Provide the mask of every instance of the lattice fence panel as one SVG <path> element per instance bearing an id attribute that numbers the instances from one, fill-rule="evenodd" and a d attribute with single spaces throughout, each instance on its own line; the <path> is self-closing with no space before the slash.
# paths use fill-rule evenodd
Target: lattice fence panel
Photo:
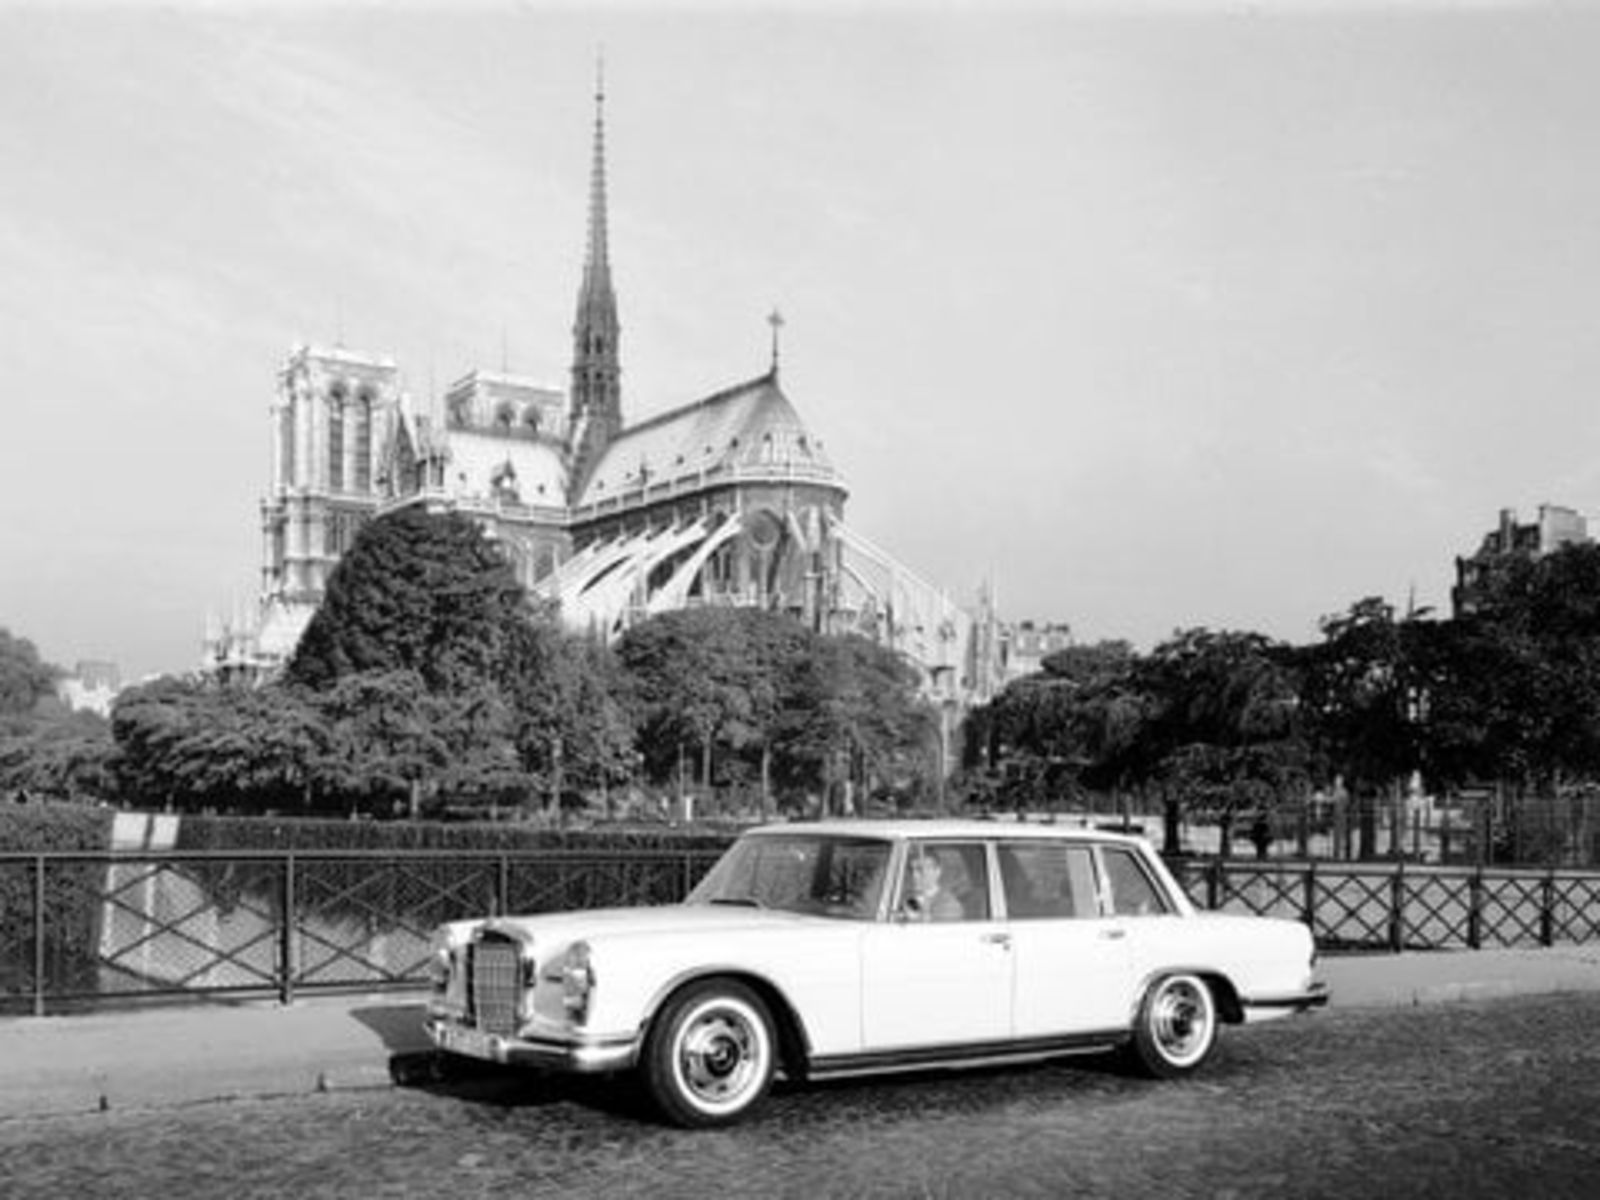
<path id="1" fill-rule="evenodd" d="M 99 948 L 104 977 L 99 990 L 105 994 L 201 989 L 243 989 L 272 987 L 275 977 L 280 916 L 277 898 L 282 869 L 271 861 L 118 861 L 106 866 Z"/>
<path id="2" fill-rule="evenodd" d="M 1314 935 L 1320 944 L 1348 948 L 1389 946 L 1392 897 L 1391 872 L 1365 872 L 1353 870 L 1346 873 L 1319 872 Z"/>
<path id="3" fill-rule="evenodd" d="M 492 858 L 397 857 L 379 859 L 296 859 L 296 986 L 383 984 L 424 978 L 432 929 L 445 921 L 491 914 L 495 908 L 499 861 Z"/>
<path id="4" fill-rule="evenodd" d="M 664 855 L 593 858 L 568 858 L 512 862 L 507 899 L 508 912 L 529 914 L 594 908 L 678 903 L 717 856 L 673 853 Z"/>
<path id="5" fill-rule="evenodd" d="M 1416 948 L 1460 948 L 1470 944 L 1472 882 L 1468 875 L 1408 874 L 1405 878 L 1406 897 L 1405 924 L 1407 945 Z"/>
<path id="6" fill-rule="evenodd" d="M 1540 945 L 1543 880 L 1540 876 L 1484 876 L 1482 889 L 1480 930 L 1482 946 Z"/>
<path id="7" fill-rule="evenodd" d="M 1589 942 L 1600 941 L 1600 878 L 1563 876 L 1557 875 L 1552 880 L 1552 935 L 1555 942 Z"/>
<path id="8" fill-rule="evenodd" d="M 1223 893 L 1220 906 L 1221 910 L 1289 919 L 1300 919 L 1303 914 L 1304 871 L 1248 866 L 1229 866 L 1223 874 Z"/>

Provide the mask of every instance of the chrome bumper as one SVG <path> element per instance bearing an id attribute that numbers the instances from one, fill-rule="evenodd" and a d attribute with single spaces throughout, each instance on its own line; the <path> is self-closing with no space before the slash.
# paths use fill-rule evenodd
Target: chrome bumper
<path id="1" fill-rule="evenodd" d="M 434 1017 L 425 1021 L 425 1029 L 434 1046 L 443 1051 L 485 1061 L 583 1074 L 602 1073 L 628 1069 L 636 1064 L 639 1052 L 638 1037 L 613 1040 L 584 1040 L 560 1041 L 511 1037 L 483 1032 L 473 1027 Z"/>
<path id="2" fill-rule="evenodd" d="M 1326 1006 L 1332 997 L 1327 984 L 1319 981 L 1310 985 L 1305 991 L 1285 995 L 1267 996 L 1253 996 L 1240 1000 L 1245 1011 L 1256 1010 L 1279 1012 L 1301 1012 Z"/>

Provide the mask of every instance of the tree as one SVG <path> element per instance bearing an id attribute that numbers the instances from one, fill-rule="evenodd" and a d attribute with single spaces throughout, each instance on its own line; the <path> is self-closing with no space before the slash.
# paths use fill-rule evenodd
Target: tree
<path id="1" fill-rule="evenodd" d="M 31 641 L 15 636 L 0 626 L 0 715 L 29 713 L 40 700 L 53 694 L 55 685 L 62 673 L 60 669 L 44 662 Z"/>
<path id="2" fill-rule="evenodd" d="M 1309 755 L 1299 720 L 1297 686 L 1287 647 L 1256 633 L 1189 629 L 1158 645 L 1138 668 L 1138 684 L 1149 705 L 1149 719 L 1142 727 L 1139 752 L 1148 775 L 1162 787 L 1167 850 L 1176 850 L 1179 818 L 1186 812 L 1218 821 L 1226 854 L 1234 823 L 1243 812 L 1270 813 L 1287 790 L 1299 786 L 1306 776 Z"/>
<path id="3" fill-rule="evenodd" d="M 320 787 L 345 798 L 352 808 L 365 807 L 380 812 L 402 809 L 414 817 L 420 815 L 425 790 L 431 800 L 438 770 L 447 760 L 448 734 L 436 722 L 437 712 L 429 702 L 431 697 L 419 671 L 403 670 L 371 670 L 344 674 L 330 687 L 314 695 L 313 702 L 323 721 L 323 743 L 314 761 L 314 775 Z"/>
<path id="4" fill-rule="evenodd" d="M 430 693 L 466 691 L 486 680 L 502 683 L 514 657 L 510 652 L 518 630 L 530 616 L 524 592 L 501 551 L 469 517 L 455 513 L 439 515 L 412 506 L 366 524 L 330 577 L 322 604 L 308 626 L 287 669 L 290 682 L 319 692 L 346 675 L 365 672 L 414 671 Z"/>
<path id="5" fill-rule="evenodd" d="M 629 778 L 634 765 L 634 725 L 626 698 L 627 686 L 614 655 L 605 645 L 561 631 L 551 620 L 537 620 L 525 626 L 516 639 L 515 666 L 508 692 L 514 720 L 514 738 L 521 765 L 534 788 L 548 798 L 547 807 L 554 811 L 569 793 L 579 790 L 598 791 L 609 798 L 609 788 Z"/>
<path id="6" fill-rule="evenodd" d="M 819 636 L 788 616 L 754 609 L 704 608 L 660 614 L 631 628 L 618 645 L 618 660 L 627 679 L 646 768 L 655 779 L 672 778 L 688 749 L 698 753 L 702 785 L 760 774 L 763 808 L 769 803 L 769 789 L 834 796 L 858 784 L 903 785 L 916 770 L 915 758 L 930 747 L 932 709 L 917 699 L 916 672 L 898 656 L 860 637 Z"/>
<path id="7" fill-rule="evenodd" d="M 788 616 L 744 608 L 697 608 L 659 614 L 628 629 L 619 643 L 616 656 L 630 684 L 645 763 L 654 778 L 668 778 L 677 771 L 686 748 L 698 752 L 700 784 L 711 787 L 714 761 L 720 751 L 730 761 L 753 749 L 763 759 L 763 779 L 770 773 L 770 751 L 776 721 L 792 690 L 792 679 L 798 663 L 810 652 L 815 637 Z"/>
<path id="8" fill-rule="evenodd" d="M 1090 645 L 1069 647 L 1044 659 L 1041 671 L 1010 683 L 994 700 L 968 716 L 967 764 L 1004 762 L 1001 799 L 1019 809 L 1076 800 L 1092 792 L 1120 789 L 1135 773 L 1133 755 L 1147 706 L 1133 679 L 1137 658 L 1126 641 L 1106 641 Z"/>
<path id="9" fill-rule="evenodd" d="M 23 716 L 0 717 L 0 791 L 37 796 L 108 799 L 117 795 L 113 768 L 115 749 L 107 720 L 92 712 L 52 711 L 42 705 L 43 710 Z"/>
<path id="10" fill-rule="evenodd" d="M 1413 672 L 1408 636 L 1390 604 L 1375 596 L 1354 603 L 1346 613 L 1322 619 L 1323 641 L 1300 654 L 1304 670 L 1304 699 L 1311 729 L 1325 760 L 1338 772 L 1356 803 L 1359 834 L 1358 857 L 1376 856 L 1376 799 L 1421 766 L 1418 706 L 1421 679 Z"/>
<path id="11" fill-rule="evenodd" d="M 211 807 L 257 809 L 305 806 L 310 802 L 313 767 L 321 745 L 320 722 L 298 693 L 276 685 L 254 690 L 229 688 L 202 680 L 165 678 L 122 691 L 113 705 L 111 727 L 119 752 L 114 763 L 120 787 L 127 796 L 180 809 L 196 810 Z"/>
<path id="12" fill-rule="evenodd" d="M 542 789 L 557 802 L 567 783 L 602 786 L 627 767 L 629 730 L 601 677 L 606 664 L 556 627 L 553 613 L 532 606 L 498 547 L 467 517 L 405 509 L 368 524 L 330 578 L 326 594 L 289 667 L 289 678 L 312 695 L 329 725 L 330 749 L 319 761 L 319 778 L 367 804 L 393 804 L 401 795 L 409 812 L 443 804 L 500 807 Z"/>
<path id="13" fill-rule="evenodd" d="M 819 787 L 828 810 L 850 811 L 855 783 L 892 788 L 910 786 L 930 771 L 937 717 L 933 707 L 919 697 L 917 671 L 899 655 L 861 636 L 852 634 L 816 637 L 792 678 L 792 690 L 780 713 L 775 739 L 781 770 L 792 785 L 809 790 Z"/>

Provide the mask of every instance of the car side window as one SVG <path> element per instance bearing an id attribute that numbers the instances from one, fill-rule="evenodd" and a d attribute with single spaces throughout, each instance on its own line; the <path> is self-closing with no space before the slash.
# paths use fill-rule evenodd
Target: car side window
<path id="1" fill-rule="evenodd" d="M 899 905 L 901 912 L 914 921 L 973 921 L 990 919 L 991 911 L 984 847 L 982 843 L 914 841 L 908 845 L 902 878 Z"/>
<path id="2" fill-rule="evenodd" d="M 1170 904 L 1132 851 L 1119 847 L 1108 847 L 1101 848 L 1101 859 L 1105 870 L 1109 899 L 1108 911 L 1115 916 L 1141 916 L 1162 914 L 1170 911 Z"/>
<path id="3" fill-rule="evenodd" d="M 1044 841 L 1006 842 L 997 849 L 1008 916 L 1016 920 L 1092 917 L 1097 915 L 1092 857 L 1087 847 Z"/>

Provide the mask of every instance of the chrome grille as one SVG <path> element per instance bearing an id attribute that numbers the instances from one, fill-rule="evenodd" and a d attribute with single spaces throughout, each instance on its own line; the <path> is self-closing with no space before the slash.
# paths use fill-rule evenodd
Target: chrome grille
<path id="1" fill-rule="evenodd" d="M 522 968 L 518 944 L 495 936 L 474 943 L 471 948 L 470 981 L 470 1002 L 474 1022 L 482 1031 L 512 1036 L 517 1032 L 519 1004 L 522 992 Z"/>

